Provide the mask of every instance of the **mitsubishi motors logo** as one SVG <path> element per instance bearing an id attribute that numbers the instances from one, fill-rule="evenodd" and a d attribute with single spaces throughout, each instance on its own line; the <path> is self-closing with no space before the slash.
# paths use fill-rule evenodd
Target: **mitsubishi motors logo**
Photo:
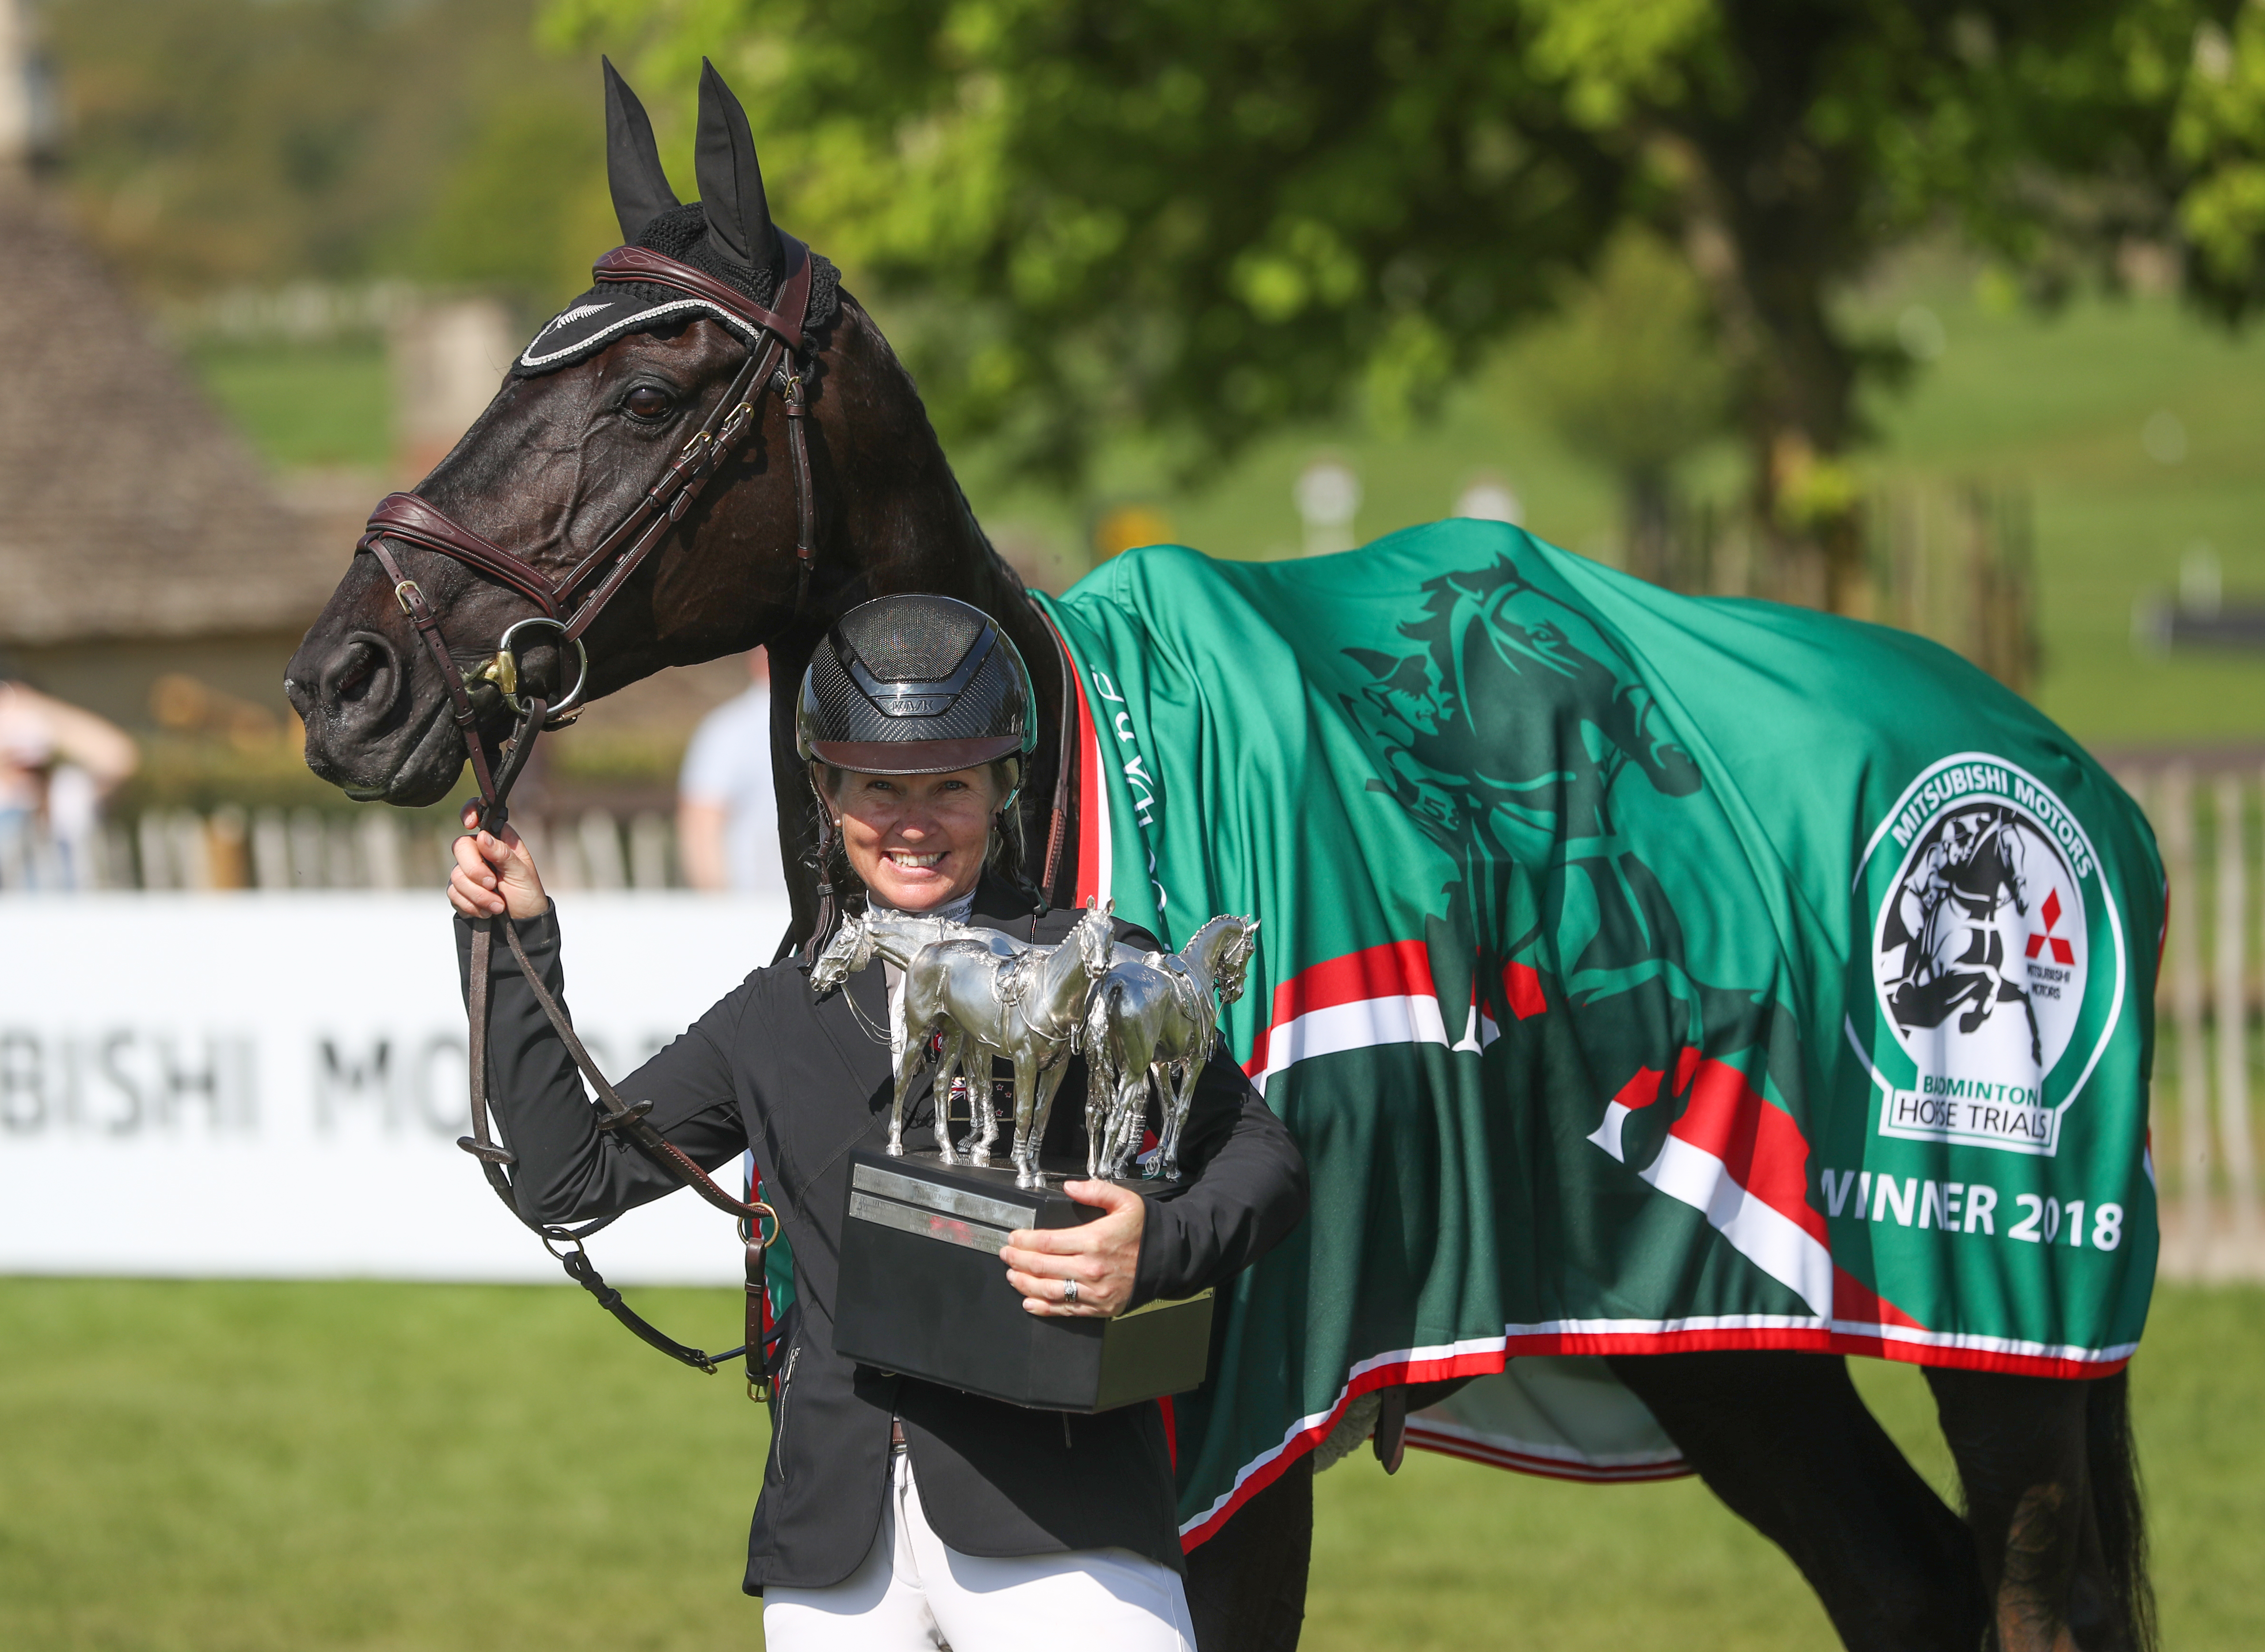
<path id="1" fill-rule="evenodd" d="M 1860 1040 L 1881 1092 L 1880 1133 L 1897 1138 L 1962 1142 L 2048 1156 L 2057 1153 L 2061 1119 L 2120 1013 L 2123 981 L 2116 916 L 2090 843 L 2061 799 L 2023 771 L 1998 759 L 1972 753 L 1939 763 L 1912 783 L 1873 836 L 1858 885 L 1868 909 L 1879 1036 Z M 2094 925 L 2103 923 L 2108 964 L 2097 982 L 2087 966 Z"/>
<path id="2" fill-rule="evenodd" d="M 2049 893 L 2039 914 L 2044 927 L 2043 931 L 2030 935 L 2027 947 L 2027 958 L 2036 961 L 2049 945 L 2054 963 L 2071 966 L 2076 962 L 2073 949 L 2066 939 L 2050 933 L 2060 920 L 2061 911 L 2058 891 L 2055 890 Z"/>

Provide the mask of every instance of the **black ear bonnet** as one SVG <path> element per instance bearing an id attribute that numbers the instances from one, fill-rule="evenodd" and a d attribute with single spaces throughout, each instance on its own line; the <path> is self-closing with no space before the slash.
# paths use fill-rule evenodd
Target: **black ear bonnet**
<path id="1" fill-rule="evenodd" d="M 649 119 L 633 94 L 608 63 L 605 64 L 609 183 L 625 243 L 661 253 L 771 309 L 783 277 L 782 246 L 771 222 L 744 112 L 710 66 L 703 69 L 696 168 L 703 200 L 678 205 L 659 164 Z M 534 377 L 573 364 L 628 332 L 655 330 L 705 317 L 719 323 L 752 345 L 760 335 L 747 319 L 696 296 L 655 284 L 611 281 L 594 286 L 545 324 L 512 366 L 513 376 Z M 839 272 L 828 260 L 812 252 L 812 286 L 804 324 L 805 332 L 821 329 L 839 313 Z"/>

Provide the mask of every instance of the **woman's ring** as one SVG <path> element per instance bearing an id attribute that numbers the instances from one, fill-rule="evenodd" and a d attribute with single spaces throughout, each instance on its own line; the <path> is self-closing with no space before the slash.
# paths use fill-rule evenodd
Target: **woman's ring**
<path id="1" fill-rule="evenodd" d="M 1062 1299 L 1067 1305 L 1076 1305 L 1079 1296 L 1077 1282 L 1074 1279 L 1067 1279 L 1064 1284 L 1064 1292 Z"/>

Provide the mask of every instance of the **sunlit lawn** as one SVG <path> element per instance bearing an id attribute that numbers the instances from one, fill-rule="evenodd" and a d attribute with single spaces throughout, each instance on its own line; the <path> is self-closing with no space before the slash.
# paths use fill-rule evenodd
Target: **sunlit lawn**
<path id="1" fill-rule="evenodd" d="M 757 1647 L 757 1608 L 737 1592 L 746 1525 L 764 1447 L 762 1415 L 735 1382 L 674 1370 L 634 1343 L 571 1289 L 0 1280 L 0 1645 L 13 1652 L 486 1652 Z M 1830 1645 L 1829 1631 L 1790 1568 L 1692 1482 L 1611 1489 L 1554 1484 L 1415 1453 L 1396 1480 L 1359 1456 L 1321 1479 L 1309 1648 L 1797 1648 Z M 2254 1557 L 2265 1536 L 2265 1292 L 2165 1292 L 2136 1371 L 2168 1648 L 2231 1649 L 2265 1643 Z M 1867 1367 L 1864 1386 L 1883 1417 L 1931 1474 L 1943 1467 L 1919 1379 L 1902 1369 Z M 693 1340 L 728 1335 L 731 1292 L 650 1292 L 643 1303 Z"/>

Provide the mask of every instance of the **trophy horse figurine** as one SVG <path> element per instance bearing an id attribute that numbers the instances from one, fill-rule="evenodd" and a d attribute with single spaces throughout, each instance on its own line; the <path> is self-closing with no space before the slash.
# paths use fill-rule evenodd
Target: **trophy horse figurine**
<path id="1" fill-rule="evenodd" d="M 1161 1109 L 1159 1145 L 1147 1174 L 1177 1179 L 1179 1139 L 1191 1104 L 1194 1087 L 1215 1043 L 1220 1009 L 1241 998 L 1255 949 L 1258 921 L 1224 914 L 1205 923 L 1178 954 L 1119 955 L 1094 993 L 1086 1017 L 1088 1175 L 1122 1177 L 1137 1147 L 1152 1083 Z"/>
<path id="2" fill-rule="evenodd" d="M 813 990 L 822 994 L 841 986 L 848 975 L 864 969 L 877 955 L 905 972 L 914 955 L 924 947 L 945 940 L 972 941 L 988 947 L 994 955 L 1004 960 L 1034 950 L 1031 945 L 995 929 L 957 923 L 941 918 L 884 909 L 848 914 L 813 964 L 810 979 Z M 987 1058 L 978 1066 L 976 1053 L 955 1028 L 946 1028 L 934 1083 L 937 1103 L 939 1157 L 947 1165 L 960 1161 L 950 1137 L 947 1108 L 955 1078 L 968 1078 L 971 1132 L 965 1150 L 971 1164 L 987 1165 L 998 1130 Z M 889 994 L 889 1035 L 893 1071 L 901 1078 L 907 1045 L 901 990 Z M 902 1104 L 906 1084 L 899 1081 L 886 1151 L 902 1156 Z"/>
<path id="3" fill-rule="evenodd" d="M 1085 1007 L 1093 982 L 1109 970 L 1115 953 L 1111 920 L 1113 903 L 1087 908 L 1062 944 L 1052 948 L 1029 946 L 996 933 L 899 913 L 849 917 L 812 968 L 812 987 L 825 991 L 879 955 L 899 963 L 904 979 L 890 1018 L 896 1076 L 887 1152 L 901 1157 L 904 1102 L 935 1044 L 937 1048 L 938 1146 L 942 1162 L 958 1164 L 946 1110 L 952 1075 L 969 1074 L 973 1130 L 967 1147 L 970 1162 L 987 1164 L 996 1128 L 990 1101 L 989 1063 L 995 1055 L 1012 1066 L 1016 1125 L 1010 1155 L 1019 1188 L 1039 1187 L 1038 1154 L 1056 1091 L 1082 1039 Z"/>

